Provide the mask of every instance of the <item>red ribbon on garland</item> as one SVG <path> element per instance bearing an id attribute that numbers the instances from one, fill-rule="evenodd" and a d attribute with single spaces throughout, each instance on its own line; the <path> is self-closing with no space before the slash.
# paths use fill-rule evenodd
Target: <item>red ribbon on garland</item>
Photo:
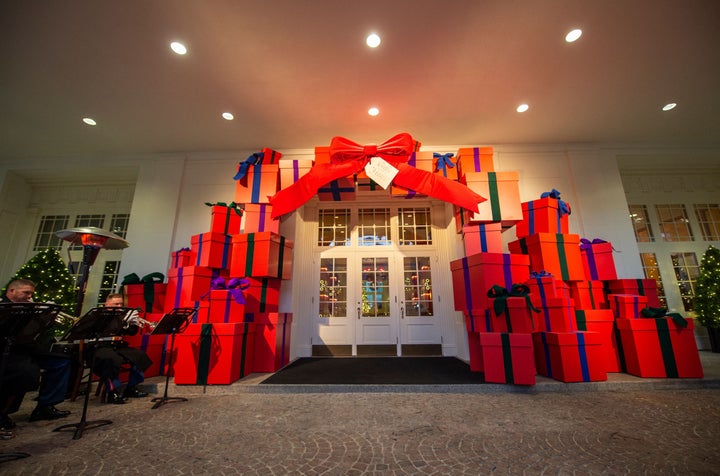
<path id="1" fill-rule="evenodd" d="M 319 188 L 334 180 L 361 172 L 372 157 L 380 157 L 398 169 L 398 173 L 393 180 L 393 184 L 436 198 L 449 202 L 474 212 L 479 212 L 478 204 L 486 200 L 462 184 L 411 166 L 406 163 L 419 144 L 407 133 L 400 133 L 379 145 L 361 145 L 342 137 L 333 137 L 330 146 L 330 163 L 313 165 L 309 172 L 292 185 L 280 191 L 270 198 L 270 202 L 273 206 L 272 215 L 273 219 L 294 211 L 316 195 Z"/>

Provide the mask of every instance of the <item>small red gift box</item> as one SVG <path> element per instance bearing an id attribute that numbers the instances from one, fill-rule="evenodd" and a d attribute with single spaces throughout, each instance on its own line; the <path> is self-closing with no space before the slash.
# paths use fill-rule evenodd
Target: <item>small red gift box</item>
<path id="1" fill-rule="evenodd" d="M 532 334 L 522 333 L 494 333 L 480 333 L 479 338 L 482 351 L 484 370 L 484 378 L 486 382 L 495 383 L 506 383 L 520 385 L 534 385 L 536 381 L 536 371 L 533 350 Z"/>
<path id="2" fill-rule="evenodd" d="M 331 182 L 319 188 L 317 194 L 320 201 L 350 201 L 355 200 L 356 194 L 354 182 L 354 178 L 350 177 L 346 177 L 331 181 Z"/>
<path id="3" fill-rule="evenodd" d="M 123 292 L 126 298 L 127 307 L 132 308 L 139 308 L 146 312 L 162 313 L 164 309 L 168 285 L 165 283 L 148 283 L 146 284 L 127 284 L 123 286 Z"/>
<path id="4" fill-rule="evenodd" d="M 189 266 L 168 270 L 168 283 L 164 309 L 168 311 L 174 308 L 189 307 L 194 307 L 196 301 L 200 300 L 202 296 L 210 290 L 210 285 L 213 273 L 212 269 L 206 267 L 194 266 Z"/>
<path id="5" fill-rule="evenodd" d="M 266 232 L 273 232 L 279 234 L 279 228 L 280 220 L 274 220 L 271 218 L 272 210 L 272 205 L 264 204 L 246 204 L 243 219 L 243 233 Z"/>
<path id="6" fill-rule="evenodd" d="M 232 239 L 233 243 L 233 250 L 230 270 L 230 274 L 234 276 L 257 277 L 267 277 L 285 279 L 290 279 L 292 272 L 292 254 L 293 242 L 278 234 L 271 232 L 259 232 L 234 235 Z"/>
<path id="7" fill-rule="evenodd" d="M 668 377 L 673 378 L 703 378 L 703 372 L 694 336 L 694 324 L 692 319 L 687 319 L 687 327 L 680 327 L 670 318 L 643 318 L 639 319 L 617 319 L 616 323 L 619 331 L 627 373 L 641 377 L 650 378 Z"/>
<path id="8" fill-rule="evenodd" d="M 606 281 L 605 285 L 607 294 L 631 294 L 643 296 L 647 297 L 647 303 L 649 307 L 658 308 L 663 307 L 659 300 L 657 286 L 657 281 L 653 279 L 619 279 Z"/>
<path id="9" fill-rule="evenodd" d="M 450 262 L 452 272 L 453 292 L 455 310 L 484 309 L 492 304 L 486 293 L 493 285 L 498 284 L 510 290 L 513 283 L 525 282 L 529 275 L 529 258 L 524 255 L 512 255 L 504 253 L 479 253 Z"/>
<path id="10" fill-rule="evenodd" d="M 209 313 L 208 317 L 210 323 L 235 323 L 244 321 L 245 305 L 243 301 L 244 297 L 238 299 L 232 290 L 222 289 L 215 289 L 210 291 Z"/>
<path id="11" fill-rule="evenodd" d="M 460 148 L 456 156 L 456 167 L 458 170 L 458 177 L 462 178 L 466 173 L 475 172 L 494 172 L 493 156 L 494 152 L 492 147 L 474 147 L 472 148 Z"/>
<path id="12" fill-rule="evenodd" d="M 485 224 L 466 225 L 462 227 L 465 255 L 467 256 L 482 252 L 499 253 L 503 252 L 502 236 L 501 235 L 502 229 L 500 223 L 489 223 Z"/>
<path id="13" fill-rule="evenodd" d="M 253 367 L 253 372 L 275 372 L 289 363 L 290 353 L 291 331 L 293 317 L 292 313 L 252 313 L 245 315 L 256 325 Z"/>
<path id="14" fill-rule="evenodd" d="M 616 318 L 620 318 L 631 319 L 640 317 L 640 313 L 643 308 L 648 307 L 648 301 L 646 297 L 637 295 L 627 294 L 611 294 L 607 296 L 610 308 Z"/>
<path id="15" fill-rule="evenodd" d="M 569 283 L 570 292 L 577 309 L 607 309 L 608 305 L 604 290 L 604 284 L 600 281 L 574 281 Z"/>
<path id="16" fill-rule="evenodd" d="M 480 223 L 489 223 L 500 222 L 505 227 L 512 226 L 523 219 L 522 210 L 520 199 L 518 172 L 466 172 L 461 181 L 466 184 L 468 188 L 482 196 L 488 199 L 478 205 L 479 212 L 475 213 L 465 210 L 465 224 Z"/>
<path id="17" fill-rule="evenodd" d="M 575 310 L 575 316 L 578 330 L 583 331 L 595 332 L 601 337 L 601 352 L 602 358 L 606 372 L 620 372 L 621 368 L 618 349 L 614 327 L 615 320 L 612 311 L 608 309 L 597 309 Z"/>
<path id="18" fill-rule="evenodd" d="M 280 174 L 280 185 L 281 189 L 285 189 L 296 182 L 310 170 L 313 164 L 313 160 L 289 160 L 285 159 L 278 162 Z"/>
<path id="19" fill-rule="evenodd" d="M 498 315 L 491 311 L 491 322 L 492 332 L 527 333 L 531 333 L 538 330 L 534 322 L 534 315 L 529 307 L 525 297 L 509 297 L 500 299 L 505 299 L 507 305 L 502 313 Z M 496 299 L 491 299 L 491 307 L 494 307 Z"/>
<path id="20" fill-rule="evenodd" d="M 424 170 L 431 173 L 433 169 L 433 154 L 430 152 L 413 152 L 409 158 L 407 164 L 420 170 Z M 423 194 L 419 194 L 413 190 L 398 186 L 392 185 L 391 188 L 391 196 L 395 198 L 402 198 L 425 197 Z"/>
<path id="21" fill-rule="evenodd" d="M 569 298 L 555 297 L 551 297 L 546 299 L 546 306 L 539 324 L 540 330 L 548 332 L 572 332 L 577 330 L 573 301 Z"/>
<path id="22" fill-rule="evenodd" d="M 255 335 L 255 323 L 232 323 L 230 324 L 190 324 L 184 332 L 176 336 L 176 358 L 173 368 L 174 380 L 175 384 L 190 384 L 194 385 L 215 384 L 230 384 L 252 372 Z"/>
<path id="23" fill-rule="evenodd" d="M 235 202 L 240 203 L 269 203 L 269 197 L 273 196 L 279 189 L 279 167 L 278 162 L 282 154 L 267 148 L 261 151 L 263 157 L 256 163 L 248 166 L 246 174 L 236 181 L 235 196 Z M 238 165 L 238 171 L 242 170 L 243 164 Z"/>
<path id="24" fill-rule="evenodd" d="M 569 234 L 568 213 L 561 213 L 558 199 L 547 197 L 521 203 L 523 219 L 516 224 L 516 237 L 521 238 L 538 233 Z"/>
<path id="25" fill-rule="evenodd" d="M 530 273 L 530 278 L 523 283 L 530 289 L 530 296 L 533 306 L 539 309 L 546 307 L 547 303 L 547 298 L 556 297 L 570 297 L 566 289 L 566 285 L 563 281 L 555 279 L 550 273 Z"/>
<path id="26" fill-rule="evenodd" d="M 581 255 L 586 278 L 590 280 L 613 280 L 617 279 L 617 274 L 613 257 L 613 245 L 609 242 L 604 242 L 600 243 L 583 243 L 581 246 Z"/>
<path id="27" fill-rule="evenodd" d="M 190 248 L 183 248 L 176 251 L 171 252 L 171 257 L 170 268 L 177 268 L 187 266 L 191 266 L 195 260 L 195 256 Z"/>
<path id="28" fill-rule="evenodd" d="M 246 278 L 249 283 L 249 287 L 244 291 L 245 303 L 245 313 L 269 313 L 278 312 L 281 280 L 276 278 Z"/>
<path id="29" fill-rule="evenodd" d="M 229 235 L 240 233 L 240 228 L 242 211 L 234 206 L 229 206 L 214 204 L 211 208 L 211 223 L 210 232 L 215 233 Z"/>
<path id="30" fill-rule="evenodd" d="M 563 234 L 538 233 L 508 243 L 508 247 L 511 253 L 518 254 L 528 254 L 530 258 L 530 267 L 531 271 L 539 272 L 543 271 L 553 274 L 556 278 L 568 281 L 581 281 L 585 278 L 579 246 L 580 237 L 576 234 Z"/>
<path id="31" fill-rule="evenodd" d="M 232 237 L 226 234 L 209 232 L 191 236 L 191 247 L 196 256 L 195 265 L 219 269 L 228 269 L 230 263 L 232 247 Z"/>
<path id="32" fill-rule="evenodd" d="M 608 379 L 601 353 L 601 338 L 597 333 L 589 332 L 538 332 L 533 335 L 535 351 L 535 357 L 538 373 L 547 377 L 567 383 L 575 382 L 604 381 Z"/>

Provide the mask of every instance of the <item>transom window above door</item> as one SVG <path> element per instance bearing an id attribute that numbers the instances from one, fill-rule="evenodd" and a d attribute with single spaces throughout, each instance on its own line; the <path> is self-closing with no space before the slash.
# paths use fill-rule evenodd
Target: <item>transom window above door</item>
<path id="1" fill-rule="evenodd" d="M 361 207 L 354 209 L 323 208 L 318 211 L 318 231 L 317 246 L 322 247 L 348 246 L 365 247 L 400 245 L 405 246 L 432 245 L 431 220 L 431 212 L 430 207 L 414 207 L 410 208 L 396 207 Z"/>

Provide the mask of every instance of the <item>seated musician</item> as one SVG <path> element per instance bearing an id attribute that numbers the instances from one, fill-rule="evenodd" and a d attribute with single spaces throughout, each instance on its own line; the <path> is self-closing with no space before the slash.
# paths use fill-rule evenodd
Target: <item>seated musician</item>
<path id="1" fill-rule="evenodd" d="M 114 342 L 98 342 L 95 352 L 93 372 L 106 382 L 107 390 L 107 402 L 115 404 L 125 404 L 128 398 L 140 398 L 148 396 L 147 392 L 137 387 L 144 381 L 144 371 L 153 363 L 143 350 L 128 347 L 125 342 Z M 126 328 L 123 333 L 127 335 L 135 335 L 139 331 L 137 311 L 133 311 L 125 318 Z M 105 307 L 124 307 L 124 302 L 122 294 L 109 294 L 104 304 Z M 124 390 L 120 392 L 121 384 L 119 377 L 121 366 L 125 363 L 130 363 L 128 382 Z"/>
<path id="2" fill-rule="evenodd" d="M 61 403 L 65 399 L 70 373 L 70 360 L 68 356 L 60 354 L 54 354 L 49 351 L 50 340 L 46 342 L 35 342 L 31 344 L 13 345 L 7 363 L 2 382 L 0 382 L 0 429 L 4 438 L 12 437 L 12 431 L 16 425 L 9 415 L 18 411 L 26 392 L 38 388 L 40 377 L 40 368 L 45 372 L 39 391 L 36 408 L 31 412 L 30 421 L 51 420 L 67 417 L 71 412 L 57 409 L 54 405 Z M 36 287 L 33 281 L 25 279 L 16 279 L 9 284 L 5 295 L 0 298 L 0 302 L 32 302 L 32 297 Z M 5 342 L 0 342 L 0 351 L 4 350 Z"/>

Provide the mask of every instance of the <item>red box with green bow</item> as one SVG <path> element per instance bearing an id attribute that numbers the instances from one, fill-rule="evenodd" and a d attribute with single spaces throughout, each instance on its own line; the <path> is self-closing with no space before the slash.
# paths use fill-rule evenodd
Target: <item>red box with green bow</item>
<path id="1" fill-rule="evenodd" d="M 161 273 L 155 272 L 146 275 L 140 279 L 134 272 L 123 277 L 122 286 L 123 293 L 126 299 L 126 306 L 132 308 L 139 308 L 146 312 L 163 312 L 165 304 L 167 289 L 167 284 L 163 283 L 165 276 Z"/>
<path id="2" fill-rule="evenodd" d="M 484 369 L 484 380 L 489 383 L 503 383 L 521 385 L 534 385 L 536 381 L 536 372 L 533 348 L 532 334 L 524 333 L 480 333 L 479 338 L 482 354 Z"/>
<path id="3" fill-rule="evenodd" d="M 493 311 L 491 314 L 491 326 L 493 332 L 506 332 L 531 333 L 539 329 L 534 313 L 538 313 L 540 311 L 532 305 L 529 294 L 529 288 L 523 284 L 514 284 L 509 290 L 501 286 L 495 285 L 491 287 L 487 294 L 491 301 Z"/>

